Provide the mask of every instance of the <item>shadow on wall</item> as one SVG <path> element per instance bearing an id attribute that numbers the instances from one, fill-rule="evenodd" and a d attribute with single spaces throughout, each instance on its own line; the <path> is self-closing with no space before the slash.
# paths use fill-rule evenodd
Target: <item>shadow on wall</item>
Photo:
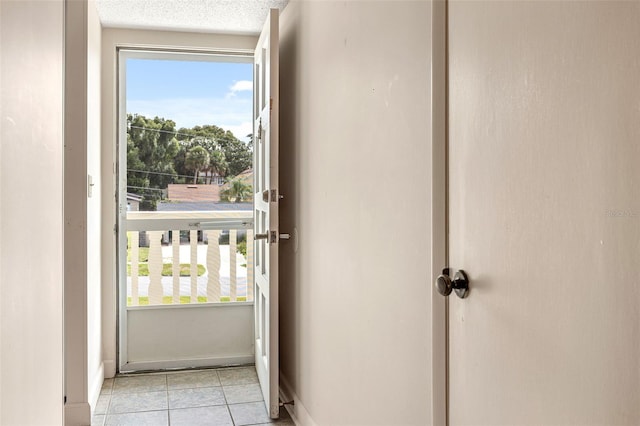
<path id="1" fill-rule="evenodd" d="M 280 118 L 280 179 L 279 183 L 281 192 L 285 197 L 280 204 L 280 226 L 281 232 L 293 233 L 297 229 L 300 200 L 299 182 L 300 178 L 300 160 L 298 156 L 299 150 L 297 144 L 302 142 L 299 137 L 299 110 L 296 95 L 298 91 L 298 77 L 296 73 L 298 57 L 298 38 L 300 21 L 298 17 L 298 4 L 291 3 L 283 12 L 280 19 Z M 280 327 L 280 370 L 295 390 L 298 386 L 295 375 L 298 368 L 295 354 L 299 352 L 291 346 L 300 344 L 300 334 L 296 326 L 295 306 L 299 306 L 297 287 L 296 283 L 299 282 L 296 254 L 293 246 L 298 242 L 291 240 L 281 246 L 279 271 Z"/>

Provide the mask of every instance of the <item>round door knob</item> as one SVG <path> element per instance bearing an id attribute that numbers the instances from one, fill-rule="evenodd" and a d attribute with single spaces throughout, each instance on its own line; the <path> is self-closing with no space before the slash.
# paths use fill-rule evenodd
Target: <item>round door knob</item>
<path id="1" fill-rule="evenodd" d="M 463 298 L 467 297 L 469 290 L 469 282 L 465 272 L 461 270 L 456 273 L 452 281 L 449 275 L 449 268 L 443 270 L 442 274 L 437 277 L 435 284 L 436 290 L 442 295 L 446 297 L 454 290 L 458 297 Z"/>
<path id="2" fill-rule="evenodd" d="M 450 277 L 446 274 L 442 274 L 437 277 L 435 285 L 437 290 L 440 294 L 444 296 L 448 296 L 452 292 L 453 286 L 452 288 L 452 283 Z"/>

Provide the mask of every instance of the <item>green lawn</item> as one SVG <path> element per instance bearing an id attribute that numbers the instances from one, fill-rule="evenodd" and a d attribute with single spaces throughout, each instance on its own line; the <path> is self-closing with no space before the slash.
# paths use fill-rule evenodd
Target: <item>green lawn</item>
<path id="1" fill-rule="evenodd" d="M 139 263 L 138 272 L 138 276 L 149 276 L 148 263 Z M 164 263 L 162 270 L 162 276 L 172 276 L 173 272 L 173 265 L 169 263 Z M 190 276 L 190 272 L 191 268 L 190 264 L 180 264 L 180 276 Z M 202 276 L 206 271 L 205 267 L 201 264 L 197 264 L 197 276 Z M 131 276 L 131 265 L 130 262 L 127 266 L 127 276 Z"/>
<path id="2" fill-rule="evenodd" d="M 139 257 L 139 262 L 148 262 L 149 252 L 149 248 L 147 247 L 141 247 L 140 246 L 138 255 Z M 132 249 L 128 248 L 127 253 L 127 261 L 131 263 L 131 250 Z"/>
<path id="3" fill-rule="evenodd" d="M 173 304 L 173 296 L 163 296 L 162 304 L 166 304 L 168 305 Z M 140 296 L 139 299 L 139 305 L 149 305 L 149 300 L 147 296 Z M 190 304 L 191 300 L 189 296 L 180 296 L 180 304 Z M 197 296 L 197 303 L 206 303 L 207 299 L 206 296 Z M 231 302 L 230 297 L 226 296 L 222 296 L 220 302 Z M 246 297 L 237 297 L 237 302 L 242 302 L 246 301 Z M 127 297 L 127 305 L 131 306 L 132 297 Z"/>

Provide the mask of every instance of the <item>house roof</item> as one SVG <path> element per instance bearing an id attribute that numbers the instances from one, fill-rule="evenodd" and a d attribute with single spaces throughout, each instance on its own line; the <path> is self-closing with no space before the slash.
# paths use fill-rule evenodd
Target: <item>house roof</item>
<path id="1" fill-rule="evenodd" d="M 189 202 L 216 202 L 220 201 L 220 186 L 216 184 L 168 184 L 168 194 L 167 198 L 172 201 Z"/>

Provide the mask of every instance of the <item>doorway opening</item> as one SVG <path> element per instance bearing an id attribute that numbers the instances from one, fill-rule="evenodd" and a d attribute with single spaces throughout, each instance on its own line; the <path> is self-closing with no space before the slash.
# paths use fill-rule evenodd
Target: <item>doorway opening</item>
<path id="1" fill-rule="evenodd" d="M 121 49 L 118 53 L 119 74 L 118 207 L 118 372 L 247 364 L 254 362 L 253 261 L 253 65 L 253 54 L 206 53 Z"/>

